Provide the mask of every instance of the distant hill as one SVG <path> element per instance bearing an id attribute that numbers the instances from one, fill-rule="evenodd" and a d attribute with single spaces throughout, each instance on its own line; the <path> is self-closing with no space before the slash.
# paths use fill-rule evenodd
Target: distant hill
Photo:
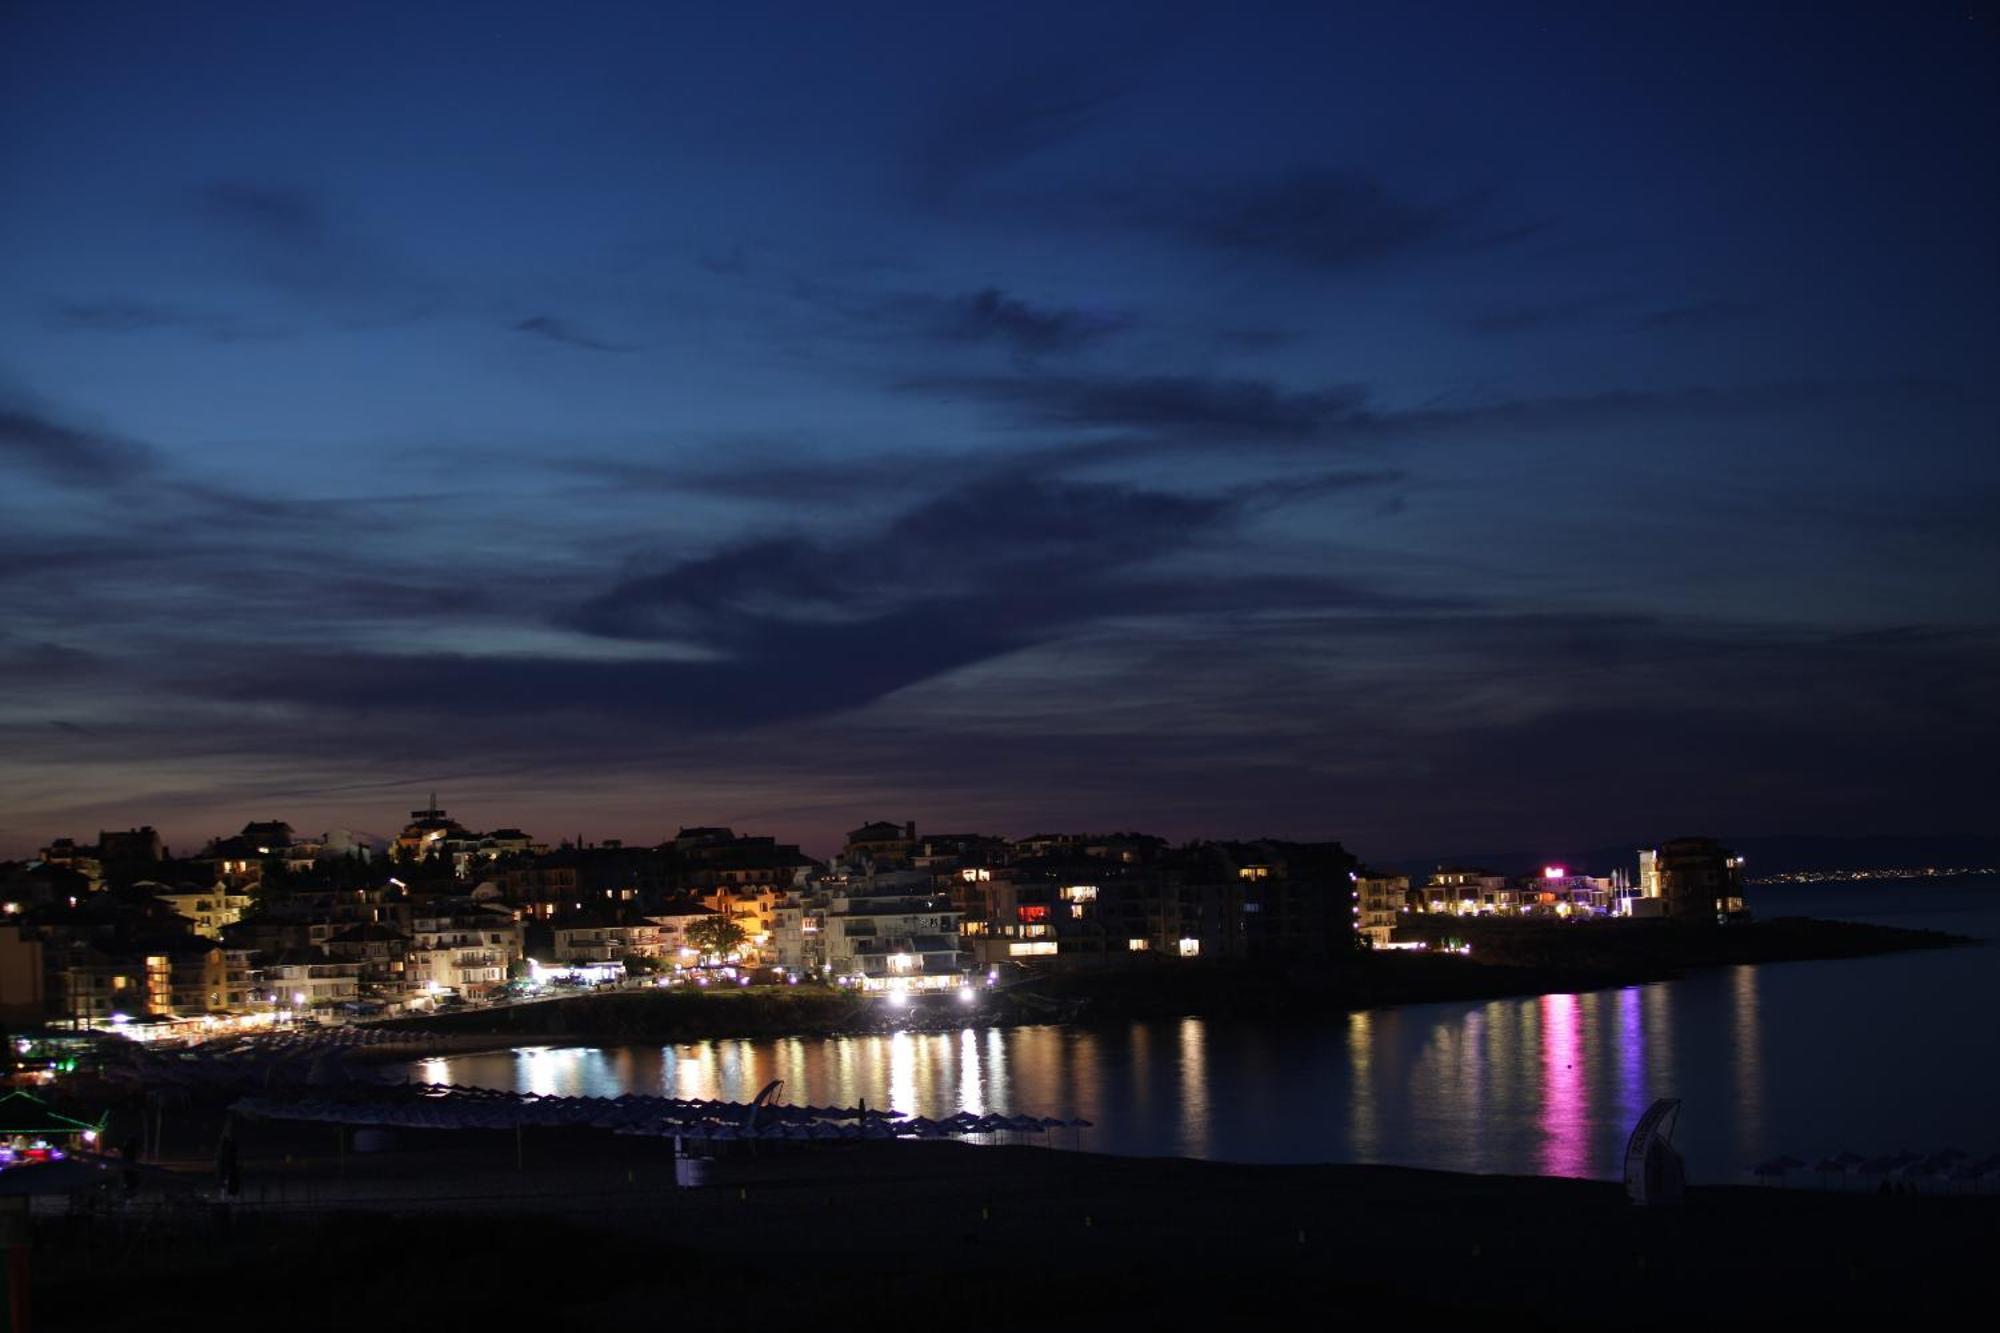
<path id="1" fill-rule="evenodd" d="M 1746 859 L 1746 873 L 1754 877 L 1797 871 L 1824 870 L 1835 871 L 1925 867 L 2000 867 L 2000 836 L 1964 835 L 1884 835 L 1845 837 L 1795 835 L 1735 838 L 1721 833 L 1719 840 Z M 1649 844 L 1636 840 L 1628 844 L 1592 850 L 1579 857 L 1516 852 L 1455 855 L 1388 863 L 1395 871 L 1422 877 L 1441 865 L 1481 867 L 1503 874 L 1527 874 L 1555 862 L 1577 872 L 1603 875 L 1618 867 L 1636 874 L 1638 848 Z"/>

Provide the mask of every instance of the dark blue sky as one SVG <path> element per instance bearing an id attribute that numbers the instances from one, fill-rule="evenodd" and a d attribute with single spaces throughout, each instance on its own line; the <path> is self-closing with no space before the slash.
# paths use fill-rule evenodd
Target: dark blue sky
<path id="1" fill-rule="evenodd" d="M 851 6 L 198 4 L 14 4 L 0 46 L 0 852 L 149 819 L 182 845 L 255 816 L 381 830 L 433 785 L 468 823 L 652 840 L 683 823 L 727 822 L 828 847 L 837 831 L 874 816 L 1001 832 L 1136 825 L 1171 835 L 1341 836 L 1366 855 L 1574 846 L 1681 832 L 1992 831 L 2000 605 L 2000 66 L 1990 5 Z"/>

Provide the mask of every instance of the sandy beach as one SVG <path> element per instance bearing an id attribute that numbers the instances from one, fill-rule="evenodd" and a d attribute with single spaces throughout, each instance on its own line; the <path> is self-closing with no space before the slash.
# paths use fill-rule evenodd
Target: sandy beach
<path id="1" fill-rule="evenodd" d="M 55 1218 L 41 1224 L 35 1262 L 38 1327 L 55 1330 L 150 1328 L 261 1319 L 282 1308 L 288 1329 L 432 1329 L 520 1319 L 566 1328 L 638 1325 L 703 1311 L 710 1319 L 842 1327 L 902 1311 L 970 1328 L 1336 1315 L 1363 1312 L 1424 1325 L 1473 1316 L 1546 1327 L 1638 1327 L 1869 1314 L 1920 1324 L 1984 1290 L 1984 1265 L 2000 1232 L 2000 1196 L 1903 1197 L 1750 1187 L 1697 1187 L 1679 1209 L 1637 1210 L 1608 1182 L 1452 1174 L 1366 1166 L 1255 1167 L 1183 1160 L 1121 1158 L 1043 1147 L 908 1142 L 780 1146 L 722 1163 L 712 1186 L 676 1189 L 670 1142 L 577 1131 L 396 1132 L 390 1151 L 361 1153 L 330 1125 L 239 1122 L 242 1192 L 227 1210 L 212 1203 L 213 1161 L 185 1152 L 215 1127 L 198 1116 L 169 1131 L 165 1165 L 185 1187 L 135 1215 Z M 169 1293 L 185 1324 L 162 1323 L 160 1303 Z"/>

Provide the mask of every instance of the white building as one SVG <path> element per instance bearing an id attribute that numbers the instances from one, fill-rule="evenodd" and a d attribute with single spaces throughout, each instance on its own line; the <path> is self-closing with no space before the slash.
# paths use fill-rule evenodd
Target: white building
<path id="1" fill-rule="evenodd" d="M 484 995 L 506 984 L 511 965 L 523 956 L 522 931 L 511 910 L 461 900 L 448 906 L 428 907 L 412 917 L 409 983 L 417 989 L 434 992 L 453 991 L 466 996 Z"/>
<path id="2" fill-rule="evenodd" d="M 959 913 L 946 898 L 932 893 L 865 888 L 853 883 L 846 891 L 829 897 L 822 919 L 822 949 L 832 975 L 870 991 L 899 992 L 954 988 L 964 984 L 967 960 L 960 950 Z"/>

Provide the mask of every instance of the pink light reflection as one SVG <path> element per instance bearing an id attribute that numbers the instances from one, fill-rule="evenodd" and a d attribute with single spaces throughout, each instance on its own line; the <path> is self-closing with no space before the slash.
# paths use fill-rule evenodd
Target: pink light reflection
<path id="1" fill-rule="evenodd" d="M 1576 995 L 1545 994 L 1539 1001 L 1541 1065 L 1541 1117 L 1542 1139 L 1539 1156 L 1542 1174 L 1586 1178 L 1592 1174 L 1588 1103 L 1584 1070 L 1577 1067 L 1582 1057 L 1582 1014 Z"/>

